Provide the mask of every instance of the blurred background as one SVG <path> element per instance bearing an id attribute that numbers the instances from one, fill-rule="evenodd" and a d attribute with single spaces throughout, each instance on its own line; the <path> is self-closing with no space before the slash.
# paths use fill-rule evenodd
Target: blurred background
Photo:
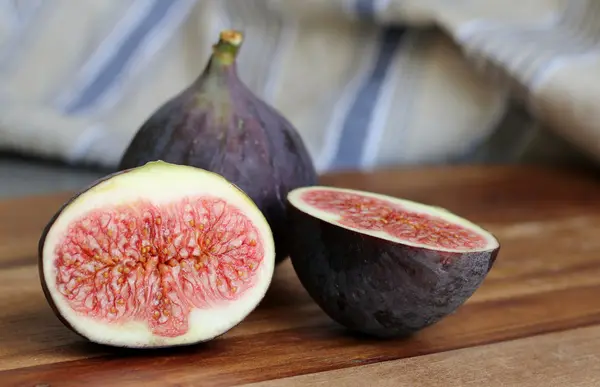
<path id="1" fill-rule="evenodd" d="M 508 164 L 546 164 L 595 169 L 600 158 L 600 1 L 588 0 L 454 0 L 102 0 L 2 0 L 0 8 L 0 197 L 18 196 L 76 189 L 115 169 L 123 152 L 141 124 L 160 106 L 192 82 L 204 68 L 221 29 L 238 28 L 247 36 L 239 58 L 239 76 L 256 95 L 275 107 L 296 126 L 320 172 L 467 163 Z"/>

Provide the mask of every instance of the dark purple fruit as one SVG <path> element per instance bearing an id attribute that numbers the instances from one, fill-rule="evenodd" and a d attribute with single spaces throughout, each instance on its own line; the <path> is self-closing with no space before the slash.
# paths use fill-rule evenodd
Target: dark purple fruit
<path id="1" fill-rule="evenodd" d="M 63 205 L 44 230 L 39 242 L 39 274 L 44 293 L 54 312 L 65 325 L 90 341 L 113 346 L 142 348 L 184 345 L 210 340 L 224 333 L 242 321 L 262 300 L 271 282 L 275 264 L 274 244 L 269 226 L 261 212 L 246 194 L 217 174 L 193 167 L 152 161 L 144 166 L 110 175 L 96 182 Z"/>
<path id="2" fill-rule="evenodd" d="M 276 248 L 277 263 L 287 257 L 289 248 L 286 224 L 286 196 L 291 189 L 317 184 L 317 175 L 310 156 L 300 136 L 290 122 L 254 94 L 237 76 L 236 57 L 243 40 L 242 34 L 236 31 L 223 31 L 206 68 L 194 83 L 160 107 L 140 128 L 122 157 L 120 169 L 127 169 L 142 165 L 149 161 L 157 160 L 194 166 L 220 174 L 246 192 L 263 212 L 273 231 Z"/>
<path id="3" fill-rule="evenodd" d="M 293 266 L 302 284 L 313 299 L 332 319 L 352 330 L 380 337 L 391 337 L 408 335 L 437 322 L 454 311 L 468 299 L 481 284 L 494 263 L 500 247 L 495 237 L 478 226 L 443 209 L 377 194 L 346 189 L 313 186 L 294 190 L 289 194 L 289 224 L 292 241 L 290 255 Z"/>

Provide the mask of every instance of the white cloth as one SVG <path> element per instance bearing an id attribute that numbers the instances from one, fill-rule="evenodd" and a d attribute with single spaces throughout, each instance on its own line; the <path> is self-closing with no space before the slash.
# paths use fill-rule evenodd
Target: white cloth
<path id="1" fill-rule="evenodd" d="M 517 162 L 540 158 L 555 162 L 580 151 L 600 161 L 600 23 L 600 1 L 592 0 L 231 0 L 22 0 L 0 2 L 0 148 L 39 156 L 114 167 L 136 130 L 151 113 L 200 74 L 221 28 L 239 28 L 247 36 L 239 58 L 240 76 L 256 94 L 281 111 L 298 128 L 320 172 L 342 168 L 365 169 L 388 165 L 447 162 Z"/>

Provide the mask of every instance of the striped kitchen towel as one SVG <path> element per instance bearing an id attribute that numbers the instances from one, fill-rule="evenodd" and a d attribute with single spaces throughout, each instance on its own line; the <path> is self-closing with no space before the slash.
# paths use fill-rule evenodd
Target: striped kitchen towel
<path id="1" fill-rule="evenodd" d="M 114 167 L 139 126 L 155 109 L 199 76 L 221 28 L 240 28 L 247 36 L 239 60 L 240 76 L 255 93 L 281 111 L 296 127 L 305 141 L 319 171 L 374 168 L 384 166 L 431 163 L 476 162 L 567 162 L 580 157 L 600 161 L 600 1 L 592 0 L 202 0 L 17 0 L 0 2 L 0 149 L 79 163 Z"/>

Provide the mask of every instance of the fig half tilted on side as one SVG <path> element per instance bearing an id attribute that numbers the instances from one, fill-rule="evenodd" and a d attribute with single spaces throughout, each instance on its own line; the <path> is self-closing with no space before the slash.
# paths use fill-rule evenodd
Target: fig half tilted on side
<path id="1" fill-rule="evenodd" d="M 138 348 L 175 346 L 207 341 L 226 332 L 244 319 L 262 299 L 271 281 L 275 264 L 274 244 L 269 226 L 261 212 L 243 192 L 219 175 L 201 169 L 157 161 L 129 170 L 116 173 L 96 182 L 63 205 L 44 230 L 39 243 L 39 266 L 41 283 L 48 302 L 61 321 L 70 328 L 91 341 L 107 345 Z"/>
<path id="2" fill-rule="evenodd" d="M 339 188 L 313 186 L 294 190 L 288 195 L 292 243 L 290 257 L 293 266 L 302 284 L 313 299 L 332 319 L 352 330 L 379 337 L 405 336 L 437 322 L 454 311 L 468 299 L 481 284 L 496 259 L 500 246 L 495 237 L 480 227 L 446 210 L 414 202 L 368 192 Z"/>
<path id="3" fill-rule="evenodd" d="M 286 195 L 292 189 L 316 184 L 317 176 L 312 160 L 300 136 L 290 122 L 252 92 L 238 77 L 236 58 L 244 37 L 239 31 L 223 31 L 205 69 L 190 86 L 166 102 L 144 122 L 132 140 L 121 159 L 120 169 L 128 169 L 159 159 L 170 163 L 190 165 L 218 173 L 247 193 L 262 211 L 270 225 L 274 235 L 277 263 L 288 256 L 288 242 L 286 224 Z"/>

